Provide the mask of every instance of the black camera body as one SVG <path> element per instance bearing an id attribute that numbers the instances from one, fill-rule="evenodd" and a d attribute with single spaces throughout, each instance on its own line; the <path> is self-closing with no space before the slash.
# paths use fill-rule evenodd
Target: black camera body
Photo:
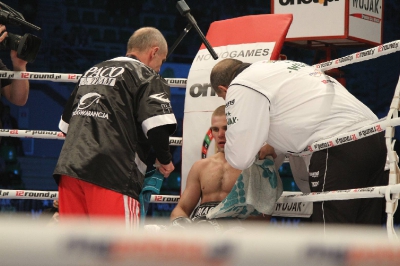
<path id="1" fill-rule="evenodd" d="M 17 51 L 17 57 L 31 63 L 35 60 L 41 44 L 41 39 L 34 35 L 26 33 L 22 36 L 8 32 L 8 36 L 0 43 L 0 49 L 14 50 Z M 4 4 L 0 2 L 0 8 L 9 8 L 10 12 L 0 9 L 0 24 L 7 25 L 9 24 L 14 25 L 23 25 L 28 26 L 37 30 L 40 30 L 40 28 L 25 21 L 22 15 Z"/>
<path id="2" fill-rule="evenodd" d="M 24 36 L 16 35 L 17 34 L 8 33 L 8 36 L 0 44 L 0 49 L 14 50 L 17 51 L 17 57 L 31 63 L 35 60 L 41 44 L 41 39 L 31 34 L 24 34 Z"/>

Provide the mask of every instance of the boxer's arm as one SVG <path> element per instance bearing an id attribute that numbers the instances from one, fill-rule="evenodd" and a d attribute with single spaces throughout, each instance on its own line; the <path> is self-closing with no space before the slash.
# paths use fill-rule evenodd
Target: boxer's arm
<path id="1" fill-rule="evenodd" d="M 200 161 L 195 162 L 189 172 L 187 179 L 186 187 L 180 198 L 179 202 L 172 212 L 170 216 L 171 221 L 179 217 L 184 217 L 188 218 L 192 212 L 199 202 L 201 197 L 200 173 L 204 161 L 200 160 Z"/>

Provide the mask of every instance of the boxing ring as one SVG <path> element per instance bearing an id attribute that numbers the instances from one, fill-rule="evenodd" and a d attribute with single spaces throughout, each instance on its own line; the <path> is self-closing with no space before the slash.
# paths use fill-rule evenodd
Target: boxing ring
<path id="1" fill-rule="evenodd" d="M 131 239 L 127 239 L 123 232 L 116 229 L 111 231 L 116 235 L 112 236 L 105 230 L 106 226 L 100 223 L 90 227 L 84 224 L 78 228 L 69 227 L 61 232 L 44 233 L 51 239 L 59 238 L 68 233 L 72 235 L 64 245 L 66 249 L 73 253 L 72 257 L 63 256 L 59 257 L 51 256 L 60 265 L 68 265 L 71 260 L 83 257 L 82 265 L 92 265 L 91 256 L 98 256 L 100 252 L 106 252 L 105 256 L 107 263 L 111 262 L 115 265 L 127 265 L 132 258 L 147 262 L 154 250 L 160 253 L 162 258 L 166 258 L 165 265 L 181 265 L 167 253 L 179 248 L 188 253 L 178 260 L 183 265 L 189 262 L 193 265 L 201 265 L 206 262 L 212 265 L 228 265 L 232 260 L 232 254 L 238 251 L 251 255 L 247 263 L 271 260 L 265 253 L 262 247 L 254 247 L 253 242 L 260 243 L 260 235 L 268 238 L 271 234 L 279 238 L 283 236 L 291 237 L 292 245 L 296 245 L 296 251 L 288 252 L 287 265 L 302 262 L 317 261 L 324 256 L 329 258 L 328 262 L 318 265 L 360 265 L 367 260 L 373 262 L 381 262 L 386 260 L 388 255 L 393 260 L 383 265 L 396 265 L 400 259 L 400 246 L 391 244 L 396 243 L 398 239 L 393 222 L 393 216 L 397 208 L 400 191 L 400 182 L 399 159 L 394 149 L 394 135 L 395 127 L 400 125 L 398 114 L 400 106 L 400 80 L 399 78 L 390 107 L 388 115 L 384 118 L 373 124 L 351 132 L 345 132 L 331 138 L 318 141 L 309 146 L 303 155 L 363 138 L 385 130 L 386 145 L 388 150 L 389 172 L 389 181 L 388 186 L 362 188 L 314 193 L 284 192 L 276 204 L 276 209 L 283 204 L 301 204 L 321 201 L 354 199 L 361 198 L 385 198 L 387 218 L 386 230 L 389 243 L 382 239 L 382 235 L 373 228 L 367 235 L 364 231 L 356 229 L 358 241 L 352 240 L 346 237 L 350 229 L 341 227 L 335 234 L 325 232 L 325 238 L 330 239 L 328 243 L 320 243 L 315 239 L 302 248 L 301 238 L 312 232 L 316 234 L 312 228 L 304 227 L 302 232 L 296 231 L 297 236 L 289 235 L 291 229 L 280 230 L 272 232 L 264 228 L 255 226 L 255 230 L 250 230 L 246 240 L 228 237 L 217 241 L 213 237 L 195 232 L 193 237 L 202 240 L 195 245 L 192 238 L 183 236 L 177 241 L 171 241 L 170 232 L 166 232 L 165 235 L 145 236 L 143 232 L 139 232 L 137 238 L 141 244 L 134 244 Z M 380 57 L 400 50 L 400 40 L 398 40 L 327 62 L 314 65 L 317 71 L 323 71 Z M 24 79 L 60 82 L 77 82 L 81 75 L 77 74 L 47 73 L 0 71 L 4 75 L 11 79 Z M 58 191 L 9 190 L 0 189 L 0 199 L 19 199 L 52 200 L 58 199 Z M 6 137 L 33 138 L 65 140 L 65 136 L 62 132 L 56 131 L 9 129 L 1 129 L 0 136 Z M 151 195 L 151 203 L 177 203 L 180 196 L 170 195 Z M 374 256 L 368 254 L 373 248 L 359 244 L 364 239 L 374 239 L 382 246 L 378 250 L 374 247 Z M 186 79 L 167 79 L 169 86 L 179 88 L 186 88 Z M 26 225 L 22 220 L 17 223 L 8 225 L 13 228 L 20 228 L 28 236 L 41 237 L 22 227 Z M 170 137 L 170 146 L 181 146 L 183 141 L 182 137 Z M 277 240 L 277 245 L 269 252 L 279 252 L 279 249 L 285 249 L 285 242 Z M 44 246 L 55 253 L 60 252 L 47 241 Z M 128 253 L 138 249 L 142 250 L 143 254 L 134 253 Z M 86 234 L 90 235 L 89 240 L 79 236 Z M 32 241 L 25 241 L 23 245 L 33 245 Z M 100 261 L 96 261 L 97 265 L 107 265 Z M 96 232 L 106 236 L 102 237 L 96 236 Z M 43 265 L 47 265 L 47 260 L 43 260 Z M 245 244 L 254 248 L 250 250 Z"/>

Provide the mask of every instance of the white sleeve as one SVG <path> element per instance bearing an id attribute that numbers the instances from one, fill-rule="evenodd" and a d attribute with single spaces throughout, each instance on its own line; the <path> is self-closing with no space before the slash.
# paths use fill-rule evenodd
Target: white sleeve
<path id="1" fill-rule="evenodd" d="M 265 141 L 267 141 L 270 121 L 269 114 L 270 103 L 266 97 L 260 93 L 250 88 L 238 85 L 234 85 L 229 87 L 226 97 L 226 107 L 225 111 L 228 127 L 226 134 L 225 155 L 226 159 L 231 166 L 237 169 L 243 170 L 249 167 L 254 161 L 257 154 Z"/>

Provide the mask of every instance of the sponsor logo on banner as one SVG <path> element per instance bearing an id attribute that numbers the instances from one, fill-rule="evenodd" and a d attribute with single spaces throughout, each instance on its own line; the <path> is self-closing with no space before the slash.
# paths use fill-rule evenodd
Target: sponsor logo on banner
<path id="1" fill-rule="evenodd" d="M 60 79 L 61 77 L 61 75 L 49 74 L 42 74 L 30 73 L 22 72 L 20 76 L 23 79 L 50 79 L 48 80 L 55 79 Z"/>
<path id="2" fill-rule="evenodd" d="M 6 72 L 2 73 L 0 73 L 0 78 L 8 78 L 11 79 L 9 78 L 14 78 L 14 73 L 9 73 L 9 74 Z"/>
<path id="3" fill-rule="evenodd" d="M 358 133 L 360 138 L 361 137 L 365 137 L 382 131 L 381 125 L 377 125 L 375 126 L 374 126 L 370 128 L 364 130 L 360 130 Z"/>
<path id="4" fill-rule="evenodd" d="M 282 203 L 276 202 L 274 211 L 272 215 L 274 216 L 289 217 L 310 217 L 312 213 L 313 209 L 313 203 L 311 202 L 300 202 Z"/>
<path id="5" fill-rule="evenodd" d="M 225 51 L 217 53 L 218 56 L 220 60 L 230 58 L 236 59 L 240 58 L 257 57 L 262 57 L 264 58 L 269 55 L 270 51 L 270 48 L 241 49 L 239 48 L 240 49 L 235 49 L 231 51 Z M 211 55 L 209 53 L 205 54 L 198 54 L 193 62 L 204 61 L 214 60 Z"/>
<path id="6" fill-rule="evenodd" d="M 323 143 L 318 143 L 314 144 L 314 149 L 324 149 L 326 148 L 335 146 L 332 141 L 328 141 Z"/>
<path id="7" fill-rule="evenodd" d="M 378 52 L 382 52 L 390 49 L 397 49 L 399 44 L 398 42 L 393 42 L 391 43 L 390 43 L 378 46 Z"/>
<path id="8" fill-rule="evenodd" d="M 167 80 L 168 84 L 168 85 L 181 84 L 186 84 L 187 82 L 187 80 L 185 79 L 179 79 L 173 78 L 175 79 L 169 79 Z"/>
<path id="9" fill-rule="evenodd" d="M 324 62 L 316 65 L 316 68 L 322 68 L 332 65 L 333 62 L 331 61 L 327 61 L 329 62 Z"/>
<path id="10" fill-rule="evenodd" d="M 356 18 L 358 18 L 362 19 L 376 23 L 380 23 L 381 21 L 381 19 L 376 17 L 364 14 L 358 13 L 353 13 L 349 15 Z"/>
<path id="11" fill-rule="evenodd" d="M 76 80 L 80 78 L 82 76 L 80 75 L 72 74 L 68 74 L 68 77 L 67 78 L 72 80 Z"/>
<path id="12" fill-rule="evenodd" d="M 379 14 L 381 13 L 379 11 L 381 10 L 382 6 L 381 0 L 352 0 L 351 3 L 352 1 L 353 8 L 359 9 L 374 13 Z"/>
<path id="13" fill-rule="evenodd" d="M 204 69 L 208 69 L 208 76 L 211 71 L 212 67 L 218 62 L 224 59 L 230 58 L 239 60 L 250 63 L 262 60 L 268 58 L 273 50 L 275 43 L 273 42 L 259 42 L 261 43 L 242 44 L 214 47 L 215 52 L 218 56 L 218 60 L 214 60 L 210 54 L 207 49 L 203 49 L 198 52 L 194 60 L 191 68 L 191 72 L 194 70 Z M 206 83 L 203 81 L 209 82 L 209 78 L 202 76 L 201 78 L 202 82 L 197 81 L 196 83 Z"/>
<path id="14" fill-rule="evenodd" d="M 179 197 L 165 197 L 161 195 L 156 195 L 155 197 L 155 201 L 160 202 L 177 202 L 179 201 Z"/>
<path id="15" fill-rule="evenodd" d="M 194 98 L 200 97 L 215 96 L 216 96 L 216 94 L 214 90 L 212 88 L 210 83 L 206 83 L 202 84 L 197 83 L 192 85 L 189 90 L 189 95 Z"/>
<path id="16" fill-rule="evenodd" d="M 280 0 L 279 1 L 279 3 L 283 6 L 289 5 L 293 5 L 298 4 L 296 5 L 305 4 L 312 4 L 316 3 L 321 4 L 324 6 L 328 6 L 328 3 L 331 2 L 337 2 L 341 0 Z M 342 0 L 343 1 L 345 0 Z"/>
<path id="17" fill-rule="evenodd" d="M 176 144 L 174 145 L 181 146 L 182 144 L 182 139 L 170 139 L 169 141 L 169 145 Z"/>
<path id="18" fill-rule="evenodd" d="M 57 196 L 57 192 L 42 192 L 24 191 L 16 191 L 16 196 L 19 197 L 25 197 L 42 198 L 56 198 Z"/>
<path id="19" fill-rule="evenodd" d="M 9 191 L 4 191 L 0 190 L 0 196 L 8 196 L 9 195 Z"/>
<path id="20" fill-rule="evenodd" d="M 25 130 L 25 133 L 31 133 L 31 135 L 51 135 L 58 136 L 60 135 L 59 133 L 61 132 L 53 131 L 49 131 L 33 130 Z"/>
<path id="21" fill-rule="evenodd" d="M 357 59 L 360 58 L 367 56 L 373 56 L 375 51 L 375 49 L 370 49 L 366 51 L 358 52 L 356 53 L 356 57 Z"/>
<path id="22" fill-rule="evenodd" d="M 352 61 L 353 59 L 353 55 L 349 55 L 344 57 L 343 57 L 335 60 L 335 64 L 344 63 L 342 62 Z"/>
<path id="23" fill-rule="evenodd" d="M 358 139 L 357 138 L 355 134 L 350 134 L 352 135 L 344 136 L 346 137 L 336 138 L 335 142 L 337 143 L 335 144 L 342 144 L 348 142 L 354 141 Z"/>

